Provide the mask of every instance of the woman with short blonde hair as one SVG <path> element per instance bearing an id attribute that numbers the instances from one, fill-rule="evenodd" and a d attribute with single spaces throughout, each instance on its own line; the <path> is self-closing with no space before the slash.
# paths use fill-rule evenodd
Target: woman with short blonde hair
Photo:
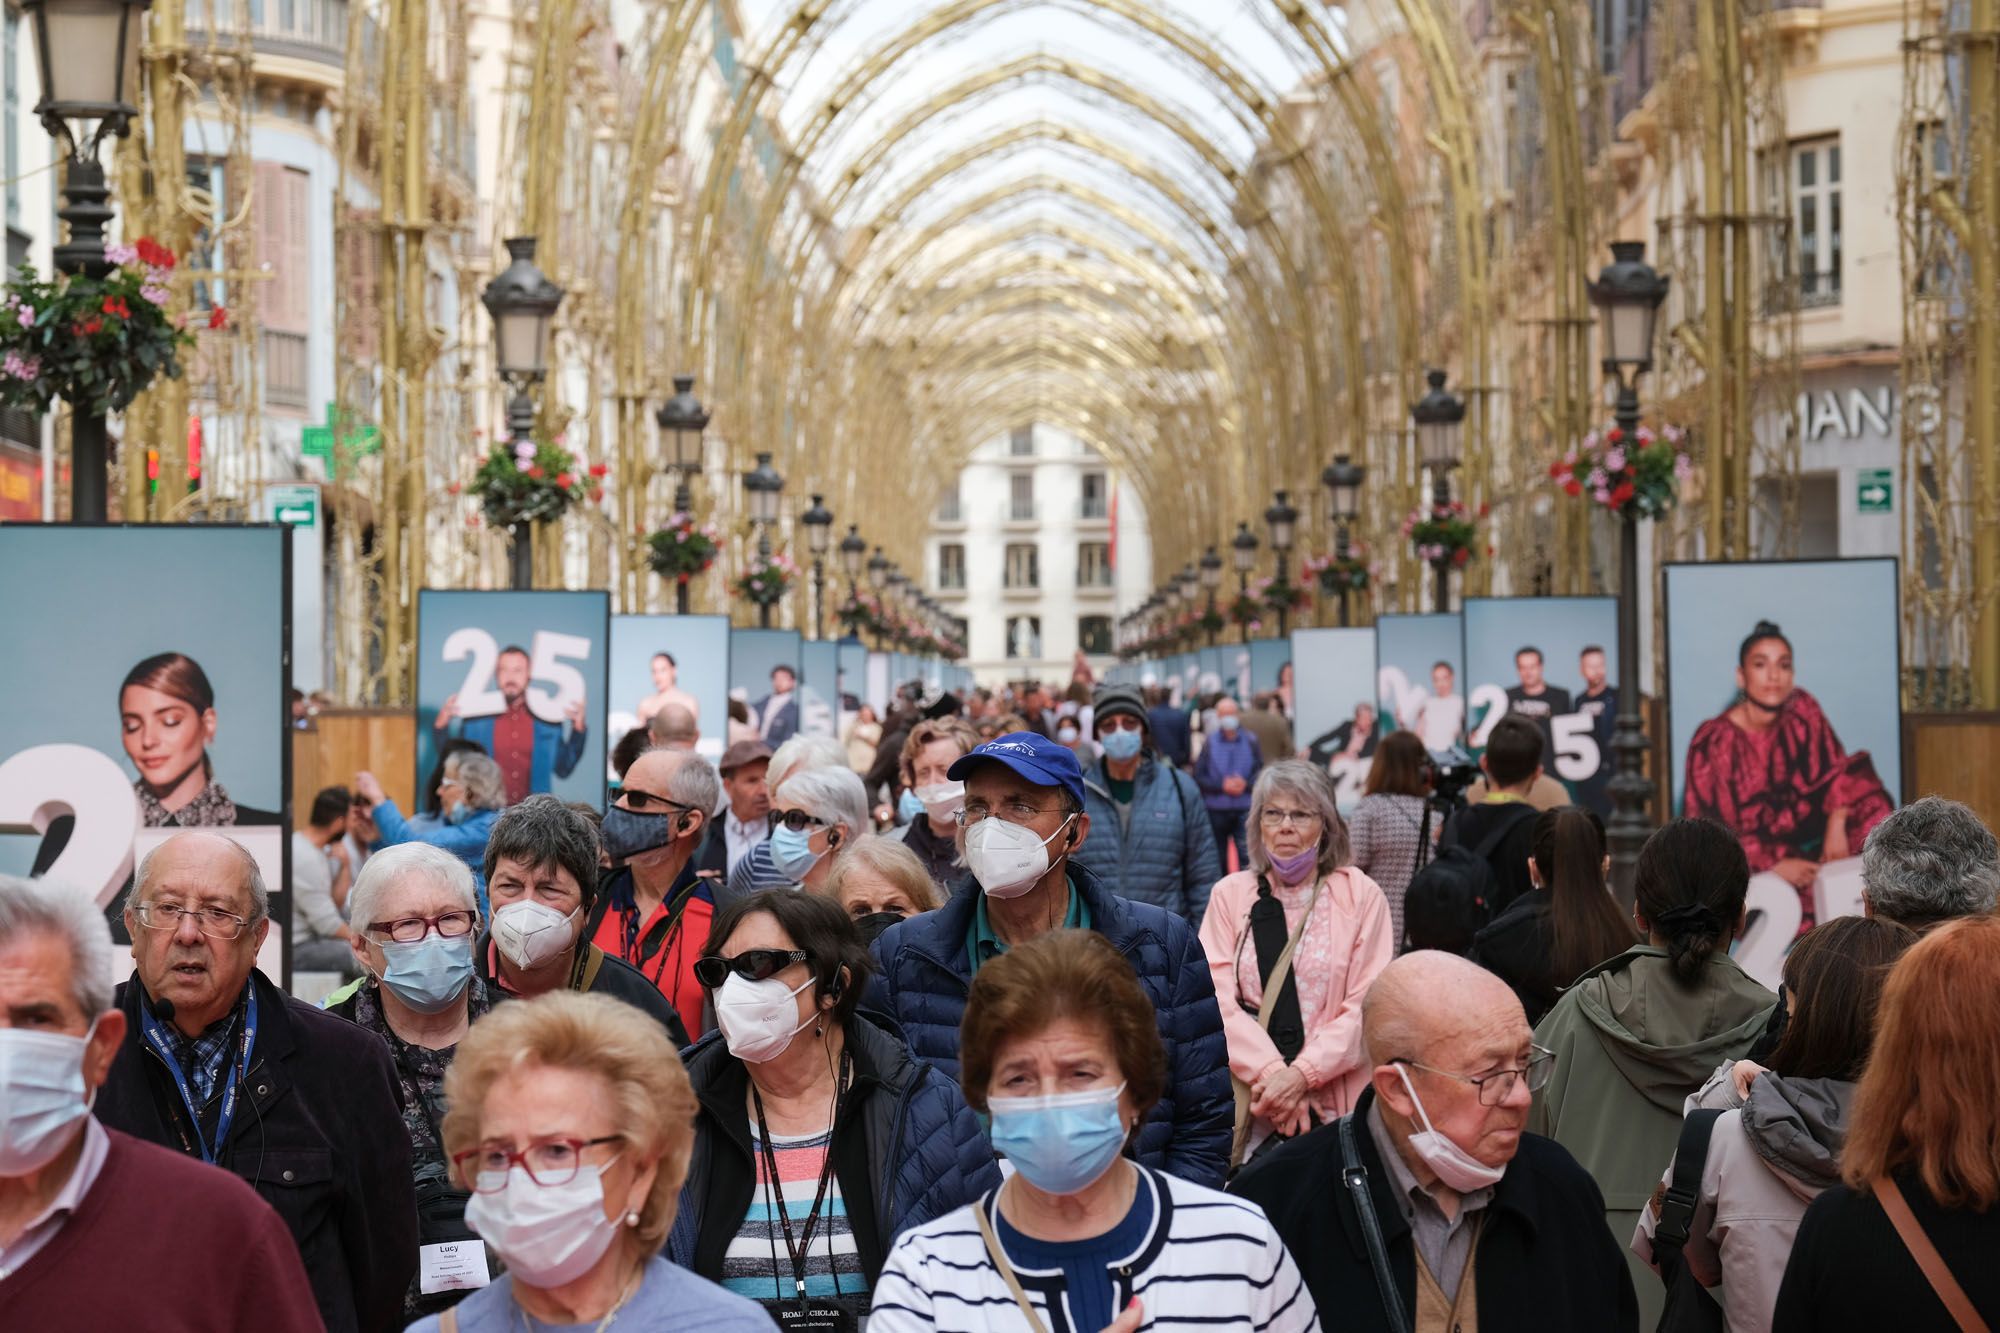
<path id="1" fill-rule="evenodd" d="M 692 1147 L 696 1100 L 680 1061 L 658 1024 L 637 1009 L 607 997 L 559 991 L 499 1007 L 475 1025 L 463 1040 L 445 1082 L 444 1144 L 456 1178 L 471 1194 L 466 1224 L 497 1252 L 510 1270 L 441 1316 L 412 1324 L 413 1333 L 502 1333 L 526 1322 L 619 1324 L 632 1329 L 683 1327 L 766 1333 L 770 1322 L 757 1308 L 658 1256 L 672 1223 Z"/>
<path id="2" fill-rule="evenodd" d="M 857 839 L 829 872 L 820 891 L 841 906 L 854 919 L 869 942 L 896 920 L 934 910 L 942 904 L 938 889 L 918 855 L 902 842 L 889 837 L 871 835 Z"/>

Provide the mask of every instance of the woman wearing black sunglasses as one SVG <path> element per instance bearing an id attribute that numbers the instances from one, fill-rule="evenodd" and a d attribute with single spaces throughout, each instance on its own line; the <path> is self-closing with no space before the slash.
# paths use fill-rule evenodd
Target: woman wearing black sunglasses
<path id="1" fill-rule="evenodd" d="M 719 1029 L 684 1054 L 700 1107 L 690 1165 L 667 1257 L 775 1311 L 838 1306 L 848 1329 L 863 1312 L 894 1236 L 979 1196 L 1000 1180 L 983 1133 L 955 1083 L 909 1054 L 902 1040 L 856 1010 L 872 961 L 851 919 L 831 900 L 792 890 L 769 890 L 719 911 L 694 972 L 713 1002 Z"/>

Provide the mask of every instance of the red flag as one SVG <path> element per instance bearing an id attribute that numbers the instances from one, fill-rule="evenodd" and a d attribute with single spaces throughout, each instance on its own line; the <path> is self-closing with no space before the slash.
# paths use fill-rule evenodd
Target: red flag
<path id="1" fill-rule="evenodd" d="M 1118 536 L 1118 490 L 1114 474 L 1107 479 L 1110 491 L 1109 502 L 1109 512 L 1110 533 L 1107 556 L 1108 568 L 1115 574 L 1117 562 Z"/>

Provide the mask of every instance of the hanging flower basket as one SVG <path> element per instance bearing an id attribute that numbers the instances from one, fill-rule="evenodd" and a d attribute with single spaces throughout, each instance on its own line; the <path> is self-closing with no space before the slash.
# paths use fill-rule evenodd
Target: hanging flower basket
<path id="1" fill-rule="evenodd" d="M 1463 503 L 1455 500 L 1441 505 L 1428 505 L 1411 512 L 1403 522 L 1402 531 L 1418 558 L 1430 563 L 1463 567 L 1472 558 L 1477 532 L 1474 517 Z"/>
<path id="2" fill-rule="evenodd" d="M 1311 593 L 1306 587 L 1289 583 L 1279 583 L 1272 579 L 1266 578 L 1252 583 L 1253 594 L 1263 607 L 1275 612 L 1300 613 L 1311 609 Z"/>
<path id="3" fill-rule="evenodd" d="M 558 438 L 550 440 L 494 443 L 475 475 L 472 488 L 490 525 L 505 528 L 521 522 L 551 521 L 560 518 L 572 504 L 601 501 L 607 467 L 602 463 L 583 466 Z"/>
<path id="4" fill-rule="evenodd" d="M 185 313 L 170 316 L 166 309 L 175 254 L 147 236 L 134 243 L 107 245 L 104 258 L 114 267 L 103 277 L 60 275 L 44 280 L 29 266 L 22 266 L 0 296 L 0 404 L 46 413 L 58 397 L 98 416 L 125 409 L 158 375 L 181 377 L 180 351 L 194 342 Z M 228 316 L 219 306 L 207 315 L 210 328 L 221 328 Z"/>
<path id="5" fill-rule="evenodd" d="M 880 635 L 883 629 L 881 602 L 872 593 L 855 592 L 836 609 L 836 617 L 844 632 L 858 638 L 864 633 Z"/>
<path id="6" fill-rule="evenodd" d="M 677 511 L 670 515 L 665 525 L 647 537 L 649 565 L 659 577 L 675 584 L 686 584 L 712 566 L 719 551 L 719 534 L 712 524 L 697 524 L 692 514 L 686 511 Z"/>
<path id="7" fill-rule="evenodd" d="M 1198 627 L 1204 634 L 1213 635 L 1220 633 L 1226 626 L 1227 620 L 1220 609 L 1208 609 L 1201 613 L 1196 623 Z"/>
<path id="8" fill-rule="evenodd" d="M 743 572 L 732 582 L 731 587 L 735 595 L 756 606 L 774 606 L 781 602 L 798 573 L 797 567 L 787 554 L 778 553 L 768 556 L 752 555 Z"/>
<path id="9" fill-rule="evenodd" d="M 1629 512 L 1640 518 L 1661 518 L 1671 511 L 1679 500 L 1679 485 L 1693 473 L 1693 459 L 1686 447 L 1687 433 L 1678 426 L 1666 425 L 1657 433 L 1642 425 L 1629 437 L 1616 426 L 1587 434 L 1579 446 L 1549 466 L 1550 482 L 1564 494 L 1604 508 L 1621 517 Z"/>
<path id="10" fill-rule="evenodd" d="M 1315 578 L 1321 591 L 1330 596 L 1339 594 L 1343 589 L 1352 592 L 1365 592 L 1371 585 L 1373 573 L 1364 544 L 1354 543 L 1346 556 L 1326 555 L 1311 557 L 1305 563 L 1306 572 Z"/>
<path id="11" fill-rule="evenodd" d="M 1246 593 L 1237 595 L 1227 612 L 1229 621 L 1240 628 L 1255 630 L 1260 629 L 1264 610 L 1263 604 L 1258 597 Z"/>

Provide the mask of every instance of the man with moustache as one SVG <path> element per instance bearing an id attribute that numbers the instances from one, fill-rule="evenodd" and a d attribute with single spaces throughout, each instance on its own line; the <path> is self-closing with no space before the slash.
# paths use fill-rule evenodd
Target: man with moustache
<path id="1" fill-rule="evenodd" d="M 531 794 L 550 792 L 554 778 L 567 778 L 581 761 L 587 738 L 585 700 L 580 692 L 565 711 L 567 726 L 542 720 L 531 712 L 525 700 L 532 673 L 529 652 L 515 644 L 502 649 L 495 660 L 494 681 L 506 705 L 499 714 L 476 718 L 459 718 L 456 693 L 446 697 L 433 723 L 436 740 L 455 735 L 480 744 L 501 766 L 508 803 L 516 804 Z"/>

